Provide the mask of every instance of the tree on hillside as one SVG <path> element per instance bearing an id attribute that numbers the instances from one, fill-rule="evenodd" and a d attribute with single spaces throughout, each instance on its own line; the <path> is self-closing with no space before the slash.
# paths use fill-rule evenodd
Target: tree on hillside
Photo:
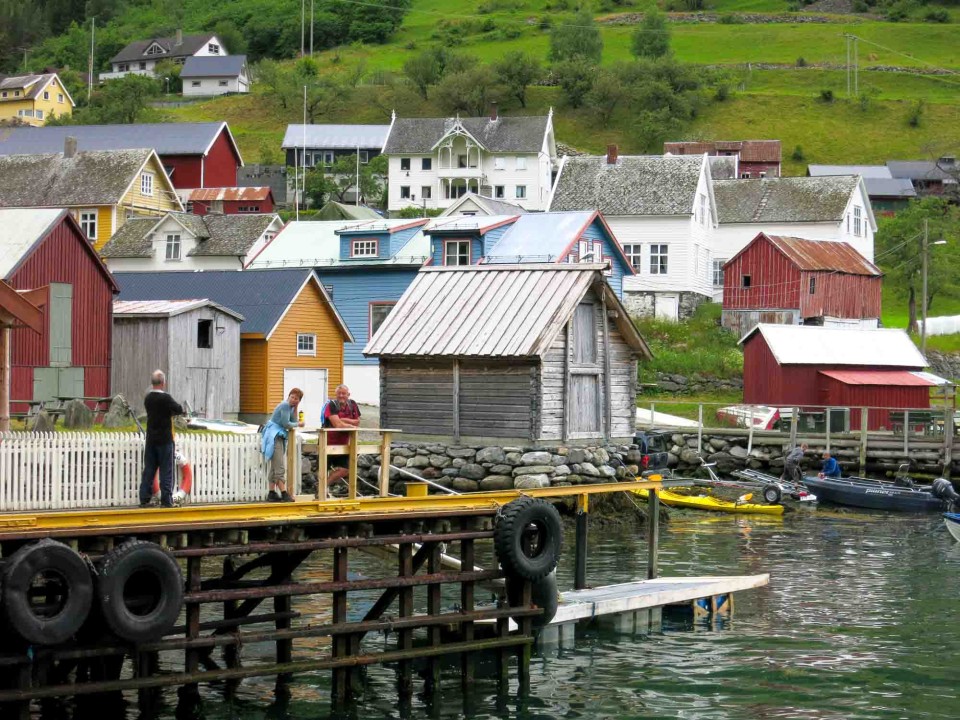
<path id="1" fill-rule="evenodd" d="M 600 64 L 602 58 L 603 42 L 600 32 L 588 7 L 584 6 L 576 15 L 567 17 L 564 21 L 553 26 L 550 35 L 550 45 L 549 58 L 551 62 L 556 63 L 581 58 L 584 63 Z"/>
<path id="2" fill-rule="evenodd" d="M 601 70 L 593 80 L 592 86 L 585 97 L 586 103 L 593 111 L 597 120 L 602 127 L 607 127 L 616 109 L 624 99 L 624 89 L 619 77 L 613 70 Z"/>
<path id="3" fill-rule="evenodd" d="M 528 86 L 539 80 L 543 73 L 540 63 L 535 57 L 520 50 L 507 52 L 494 66 L 494 70 L 510 95 L 520 103 L 521 107 L 526 107 L 526 91 Z"/>
<path id="4" fill-rule="evenodd" d="M 639 57 L 660 58 L 670 53 L 670 31 L 665 15 L 654 9 L 646 13 L 643 20 L 634 31 L 631 40 L 631 49 L 634 56 Z"/>
<path id="5" fill-rule="evenodd" d="M 232 20 L 226 19 L 218 22 L 213 26 L 212 30 L 223 44 L 228 52 L 233 55 L 246 54 L 247 50 L 247 41 L 244 35 Z"/>
<path id="6" fill-rule="evenodd" d="M 483 115 L 502 90 L 498 86 L 496 74 L 490 66 L 478 62 L 472 67 L 462 71 L 446 73 L 435 89 L 434 99 L 446 112 L 476 115 Z"/>
<path id="7" fill-rule="evenodd" d="M 332 114 L 350 100 L 358 78 L 354 72 L 342 71 L 325 71 L 321 73 L 318 63 L 310 58 L 303 58 L 292 65 L 284 65 L 267 59 L 258 65 L 257 77 L 266 91 L 266 95 L 282 109 L 288 111 L 297 111 L 297 117 L 302 117 L 301 113 L 305 107 L 308 123 L 313 123 Z"/>
<path id="8" fill-rule="evenodd" d="M 442 75 L 442 67 L 437 52 L 433 50 L 426 50 L 407 60 L 403 66 L 403 73 L 416 88 L 421 97 L 426 100 L 428 96 L 428 89 L 439 81 Z"/>
<path id="9" fill-rule="evenodd" d="M 161 91 L 159 82 L 151 77 L 136 75 L 128 75 L 122 78 L 108 81 L 93 93 L 90 103 L 85 107 L 79 107 L 69 116 L 59 116 L 46 124 L 128 124 L 150 120 L 157 113 L 149 105 L 150 101 L 160 95 Z"/>
<path id="10" fill-rule="evenodd" d="M 922 241 L 925 220 L 927 220 L 929 243 L 946 239 L 946 246 L 929 246 L 927 310 L 933 307 L 933 300 L 938 294 L 960 292 L 960 209 L 942 198 L 928 197 L 910 202 L 909 206 L 892 217 L 882 218 L 876 236 L 876 256 L 879 264 L 886 274 L 885 283 L 899 288 L 905 293 L 908 307 L 908 331 L 917 333 L 917 296 L 921 293 Z"/>
<path id="11" fill-rule="evenodd" d="M 595 67 L 578 59 L 573 59 L 556 63 L 552 68 L 552 74 L 559 84 L 570 107 L 578 108 L 582 105 L 587 94 L 592 89 L 595 72 Z"/>

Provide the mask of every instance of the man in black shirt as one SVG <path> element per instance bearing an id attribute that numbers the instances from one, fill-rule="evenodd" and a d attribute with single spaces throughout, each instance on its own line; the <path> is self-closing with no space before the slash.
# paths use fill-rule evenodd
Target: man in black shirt
<path id="1" fill-rule="evenodd" d="M 174 444 L 172 429 L 173 416 L 182 415 L 185 410 L 165 390 L 165 374 L 160 370 L 156 370 L 151 377 L 151 390 L 144 399 L 144 404 L 147 415 L 147 423 L 144 459 L 144 466 L 139 494 L 141 508 L 147 506 L 151 500 L 153 487 L 153 479 L 159 467 L 159 482 L 161 493 L 161 506 L 172 507 L 173 487 Z"/>

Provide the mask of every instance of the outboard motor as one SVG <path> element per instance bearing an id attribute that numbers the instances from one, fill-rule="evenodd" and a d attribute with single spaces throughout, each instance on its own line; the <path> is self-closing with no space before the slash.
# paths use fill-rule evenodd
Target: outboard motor
<path id="1" fill-rule="evenodd" d="M 960 496 L 955 490 L 951 482 L 944 478 L 938 478 L 932 484 L 931 489 L 931 493 L 936 497 L 943 500 L 952 502 L 955 506 L 960 505 Z"/>

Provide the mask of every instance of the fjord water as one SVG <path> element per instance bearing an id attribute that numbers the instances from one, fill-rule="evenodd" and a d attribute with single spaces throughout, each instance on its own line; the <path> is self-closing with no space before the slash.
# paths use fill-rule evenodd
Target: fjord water
<path id="1" fill-rule="evenodd" d="M 838 719 L 953 718 L 960 716 L 958 666 L 960 662 L 960 546 L 948 535 L 939 516 L 904 516 L 824 508 L 804 508 L 781 519 L 715 516 L 703 513 L 672 511 L 673 521 L 662 527 L 660 565 L 662 575 L 772 574 L 769 587 L 737 594 L 734 619 L 716 624 L 688 619 L 665 620 L 662 632 L 632 637 L 592 629 L 578 636 L 575 648 L 534 655 L 530 695 L 518 697 L 515 672 L 511 672 L 511 694 L 498 697 L 492 680 L 482 680 L 468 698 L 461 695 L 458 678 L 450 675 L 438 700 L 431 702 L 421 694 L 422 681 L 415 681 L 417 693 L 406 708 L 398 704 L 391 669 L 371 668 L 365 693 L 342 717 L 364 718 L 674 718 L 736 720 L 759 718 Z M 206 718 L 286 718 L 294 720 L 330 717 L 329 673 L 297 677 L 286 700 L 275 699 L 272 679 L 247 680 L 228 703 L 219 688 L 204 688 Z M 641 579 L 646 572 L 646 543 L 641 530 L 592 526 L 588 580 L 595 585 Z M 572 558 L 566 555 L 560 571 L 561 588 L 571 586 Z M 167 691 L 161 717 L 173 717 L 174 691 Z M 322 619 L 329 607 L 298 607 Z M 269 645 L 244 649 L 246 658 L 270 650 Z M 317 564 L 310 572 L 325 576 L 329 569 Z M 567 550 L 572 549 L 572 533 L 567 533 Z M 128 717 L 138 717 L 133 706 L 128 706 Z"/>

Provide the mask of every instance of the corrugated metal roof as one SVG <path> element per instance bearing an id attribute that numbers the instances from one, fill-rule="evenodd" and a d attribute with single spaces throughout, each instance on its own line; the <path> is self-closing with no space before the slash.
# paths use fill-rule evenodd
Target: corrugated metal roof
<path id="1" fill-rule="evenodd" d="M 859 175 L 866 179 L 871 178 L 889 179 L 893 177 L 888 167 L 884 165 L 833 165 L 811 164 L 808 167 L 808 174 L 812 177 L 854 175 Z"/>
<path id="2" fill-rule="evenodd" d="M 527 261 L 554 262 L 560 259 L 567 247 L 574 242 L 594 215 L 591 211 L 531 213 L 519 217 L 491 251 L 488 260 L 492 262 L 517 263 Z"/>
<path id="3" fill-rule="evenodd" d="M 282 143 L 282 148 L 300 148 L 304 146 L 311 149 L 340 149 L 344 150 L 371 149 L 382 150 L 391 125 L 331 124 L 315 124 L 311 125 L 289 124 Z"/>
<path id="4" fill-rule="evenodd" d="M 66 211 L 62 209 L 15 209 L 0 209 L 0 278 L 8 278 L 23 258 L 60 218 Z"/>
<path id="5" fill-rule="evenodd" d="M 914 368 L 919 370 L 929 364 L 904 330 L 886 328 L 865 330 L 830 327 L 758 324 L 739 341 L 741 345 L 757 333 L 761 334 L 778 363 L 782 365 L 794 364 L 811 365 L 851 365 L 880 368 L 885 367 Z"/>
<path id="6" fill-rule="evenodd" d="M 544 354 L 591 286 L 602 288 L 610 306 L 618 309 L 617 324 L 627 343 L 643 356 L 650 357 L 649 349 L 630 321 L 625 310 L 601 274 L 605 266 L 600 264 L 562 265 L 532 264 L 526 265 L 478 266 L 447 268 L 423 268 L 363 351 L 368 356 L 447 357 L 530 357 Z"/>
<path id="7" fill-rule="evenodd" d="M 933 386 L 937 384 L 910 371 L 875 371 L 853 370 L 841 371 L 831 370 L 829 371 L 819 371 L 819 374 L 835 379 L 847 385 L 871 385 L 908 387 Z"/>
<path id="8" fill-rule="evenodd" d="M 191 189 L 178 189 L 177 192 L 183 202 L 242 201 L 258 201 L 267 200 L 272 190 L 267 186 L 251 186 L 249 187 L 203 188 Z"/>
<path id="9" fill-rule="evenodd" d="M 208 299 L 186 299 L 184 300 L 135 301 L 124 301 L 120 300 L 114 301 L 113 308 L 114 315 L 121 315 L 133 317 L 170 317 L 203 307 L 212 307 L 243 322 L 245 316 Z"/>
<path id="10" fill-rule="evenodd" d="M 225 56 L 191 56 L 186 58 L 180 74 L 180 78 L 213 77 L 238 77 L 243 72 L 247 60 L 246 55 L 229 55 Z"/>
<path id="11" fill-rule="evenodd" d="M 803 271 L 829 271 L 857 275 L 880 276 L 882 272 L 847 243 L 843 242 L 809 240 L 793 237 L 764 235 L 778 249 Z"/>
<path id="12" fill-rule="evenodd" d="M 430 223 L 425 232 L 429 234 L 440 234 L 458 232 L 474 232 L 483 234 L 494 228 L 518 219 L 518 215 L 477 215 L 473 216 L 457 215 L 455 216 L 439 217 Z"/>

